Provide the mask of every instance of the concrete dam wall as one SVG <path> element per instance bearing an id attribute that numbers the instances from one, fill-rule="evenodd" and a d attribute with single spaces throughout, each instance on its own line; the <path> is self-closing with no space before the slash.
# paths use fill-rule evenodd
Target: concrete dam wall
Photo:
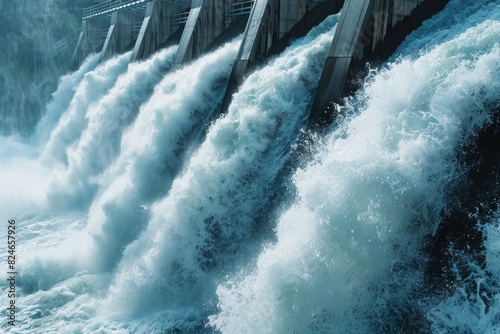
<path id="1" fill-rule="evenodd" d="M 449 0 L 224 0 L 111 0 L 86 9 L 84 13 L 81 32 L 72 61 L 76 68 L 88 54 L 101 51 L 100 61 L 128 50 L 133 50 L 131 61 L 143 60 L 163 46 L 175 43 L 180 44 L 175 58 L 176 65 L 189 62 L 215 46 L 220 44 L 243 32 L 243 38 L 222 105 L 222 109 L 227 107 L 232 94 L 240 84 L 244 76 L 252 67 L 284 49 L 290 39 L 302 36 L 329 15 L 341 12 L 340 20 L 321 76 L 319 86 L 311 110 L 311 124 L 327 124 L 336 117 L 336 104 L 340 103 L 343 96 L 354 89 L 350 77 L 362 70 L 364 62 L 388 57 L 411 31 L 418 27 L 422 22 L 443 8 Z"/>

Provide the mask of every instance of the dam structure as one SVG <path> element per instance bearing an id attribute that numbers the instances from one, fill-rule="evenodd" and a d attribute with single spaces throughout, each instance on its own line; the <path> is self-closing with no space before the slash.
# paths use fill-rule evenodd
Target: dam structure
<path id="1" fill-rule="evenodd" d="M 127 51 L 132 51 L 131 62 L 145 59 L 160 48 L 175 44 L 179 44 L 175 59 L 177 65 L 189 62 L 206 52 L 243 33 L 243 39 L 233 68 L 222 104 L 222 112 L 227 107 L 233 94 L 251 68 L 283 50 L 291 39 L 303 36 L 313 27 L 330 15 L 342 12 L 310 111 L 312 124 L 326 124 L 332 121 L 336 115 L 336 105 L 341 102 L 342 97 L 354 90 L 366 61 L 386 59 L 412 30 L 443 8 L 449 0 L 110 0 L 85 9 L 83 16 L 82 28 L 72 60 L 73 67 L 77 67 L 90 53 L 100 52 L 100 61 Z"/>
<path id="2" fill-rule="evenodd" d="M 364 333 L 497 333 L 500 326 L 500 53 L 500 0 L 341 0 L 183 0 L 48 0 L 4 2 L 2 9 L 4 65 L 0 72 L 0 86 L 3 90 L 0 129 L 0 185 L 0 214 L 18 239 L 15 253 L 6 241 L 0 251 L 15 257 L 15 282 L 9 278 L 0 286 L 5 292 L 15 288 L 15 324 L 0 323 L 0 333 L 181 333 L 185 334 Z M 71 58 L 76 69 L 68 72 Z"/>

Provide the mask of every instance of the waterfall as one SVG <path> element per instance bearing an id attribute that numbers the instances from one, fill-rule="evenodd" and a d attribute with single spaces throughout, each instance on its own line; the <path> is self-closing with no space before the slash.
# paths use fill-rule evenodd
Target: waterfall
<path id="1" fill-rule="evenodd" d="M 393 333 L 420 331 L 438 333 L 498 333 L 500 234 L 498 130 L 500 103 L 500 1 L 451 0 L 445 9 L 414 30 L 386 62 L 372 66 L 357 92 L 345 98 L 336 121 L 320 133 L 308 127 L 309 111 L 340 15 L 333 15 L 247 74 L 221 114 L 221 104 L 241 42 L 240 36 L 184 65 L 174 65 L 177 46 L 165 47 L 143 61 L 129 64 L 130 51 L 98 64 L 99 55 L 90 55 L 76 71 L 62 76 L 32 137 L 0 137 L 0 219 L 16 221 L 17 325 L 14 330 L 3 320 L 1 330 L 17 333 Z M 5 278 L 0 284 L 1 293 L 7 297 L 9 283 Z M 7 242 L 1 242 L 0 254 L 8 254 Z M 0 239 L 7 240 L 7 228 L 1 228 Z"/>

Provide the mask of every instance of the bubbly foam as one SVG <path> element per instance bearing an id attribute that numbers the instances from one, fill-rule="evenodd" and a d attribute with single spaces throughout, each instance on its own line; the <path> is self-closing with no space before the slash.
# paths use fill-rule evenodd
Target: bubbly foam
<path id="1" fill-rule="evenodd" d="M 498 332 L 499 240 L 498 216 L 481 224 L 485 237 L 484 264 L 461 254 L 472 275 L 449 294 L 422 294 L 427 256 L 422 249 L 451 204 L 449 195 L 465 173 L 457 150 L 492 120 L 491 111 L 499 107 L 500 66 L 498 2 L 482 0 L 468 4 L 452 0 L 447 8 L 412 34 L 389 63 L 373 71 L 358 94 L 347 101 L 343 117 L 310 149 L 317 152 L 308 164 L 289 175 L 291 155 L 304 127 L 308 109 L 331 42 L 337 17 L 333 16 L 245 79 L 225 116 L 215 117 L 238 49 L 238 40 L 177 70 L 168 72 L 172 49 L 162 51 L 140 64 L 127 66 L 129 53 L 97 66 L 91 56 L 79 71 L 62 78 L 35 140 L 26 144 L 15 138 L 0 138 L 0 182 L 9 189 L 0 191 L 0 210 L 19 217 L 19 324 L 14 333 L 214 333 L 342 333 L 401 332 L 403 323 L 421 324 L 423 331 L 489 333 Z M 61 177 L 51 180 L 49 167 L 58 167 Z M 44 203 L 46 187 L 52 187 L 49 198 L 54 207 Z M 75 205 L 78 196 L 88 197 L 86 205 Z M 58 199 L 74 203 L 54 209 Z M 0 253 L 6 254 L 6 243 L 0 243 Z M 1 292 L 6 293 L 6 281 L 2 279 Z M 39 161 L 38 144 L 44 158 Z M 410 317 L 418 309 L 419 317 Z"/>
<path id="2" fill-rule="evenodd" d="M 227 114 L 212 125 L 205 141 L 191 158 L 183 174 L 175 180 L 167 197 L 154 205 L 151 219 L 145 232 L 127 248 L 110 291 L 108 307 L 113 310 L 120 308 L 127 313 L 136 314 L 163 308 L 171 309 L 181 307 L 199 309 L 202 297 L 210 298 L 210 287 L 212 278 L 227 270 L 240 250 L 240 245 L 251 238 L 257 208 L 264 206 L 273 193 L 273 185 L 289 154 L 290 146 L 297 137 L 313 90 L 317 83 L 333 32 L 332 26 L 336 23 L 337 17 L 333 16 L 263 69 L 250 75 L 233 99 Z"/>
<path id="3" fill-rule="evenodd" d="M 98 177 L 101 172 L 112 163 L 120 151 L 120 142 L 122 134 L 137 116 L 140 106 L 150 97 L 154 88 L 172 66 L 177 46 L 173 46 L 157 53 L 145 61 L 130 64 L 127 71 L 118 77 L 112 88 L 100 100 L 87 110 L 85 117 L 87 124 L 75 143 L 66 149 L 67 167 L 53 174 L 48 198 L 51 204 L 59 209 L 65 206 L 70 207 L 83 207 L 91 201 L 98 187 Z"/>
<path id="4" fill-rule="evenodd" d="M 67 164 L 66 150 L 73 142 L 77 140 L 82 132 L 86 127 L 88 123 L 88 119 L 86 118 L 87 110 L 94 107 L 101 97 L 107 93 L 109 89 L 113 87 L 117 79 L 127 68 L 130 58 L 131 52 L 129 52 L 110 59 L 96 67 L 93 71 L 85 73 L 83 80 L 78 85 L 69 106 L 59 120 L 55 128 L 51 130 L 50 137 L 43 150 L 43 158 L 53 163 L 58 163 Z"/>
<path id="5" fill-rule="evenodd" d="M 99 58 L 99 54 L 93 54 L 88 56 L 78 70 L 65 75 L 60 78 L 57 90 L 52 94 L 52 98 L 46 107 L 46 111 L 42 118 L 37 124 L 35 133 L 33 136 L 33 143 L 37 143 L 42 146 L 49 138 L 51 132 L 61 116 L 68 108 L 76 92 L 76 89 L 82 81 L 87 73 L 94 70 L 98 64 Z"/>
<path id="6" fill-rule="evenodd" d="M 455 165 L 457 147 L 490 120 L 489 113 L 493 104 L 498 103 L 500 61 L 498 38 L 500 22 L 486 21 L 469 29 L 414 60 L 402 59 L 376 74 L 355 103 L 360 109 L 329 136 L 312 163 L 295 174 L 294 179 L 298 194 L 296 201 L 282 216 L 276 229 L 277 241 L 259 254 L 256 264 L 220 284 L 217 290 L 219 312 L 210 318 L 210 323 L 223 333 L 314 333 L 318 332 L 363 333 L 383 331 L 394 332 L 400 329 L 408 305 L 404 301 L 420 285 L 425 262 L 420 253 L 427 236 L 434 232 L 447 205 L 447 192 L 459 174 Z"/>

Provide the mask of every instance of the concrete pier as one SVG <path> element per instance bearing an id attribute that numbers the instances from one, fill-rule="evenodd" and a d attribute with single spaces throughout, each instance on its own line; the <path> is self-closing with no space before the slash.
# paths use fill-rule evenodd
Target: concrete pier
<path id="1" fill-rule="evenodd" d="M 98 50 L 103 45 L 101 60 L 133 47 L 132 61 L 143 59 L 174 39 L 180 40 L 175 63 L 180 64 L 190 61 L 239 34 L 246 22 L 243 38 L 222 104 L 223 111 L 227 108 L 233 92 L 241 83 L 247 71 L 260 62 L 281 52 L 287 45 L 290 39 L 303 36 L 313 27 L 330 15 L 343 9 L 320 80 L 318 89 L 311 110 L 311 120 L 327 123 L 335 117 L 336 106 L 346 94 L 352 94 L 355 88 L 351 77 L 360 72 L 367 61 L 384 59 L 390 55 L 409 33 L 415 29 L 425 20 L 443 8 L 449 0 L 110 0 L 85 10 L 81 33 L 73 57 L 73 64 L 79 65 L 87 55 Z M 107 30 L 106 40 L 101 39 L 104 25 Z M 130 14 L 140 12 L 140 16 Z"/>
<path id="2" fill-rule="evenodd" d="M 184 12 L 189 4 L 189 1 L 176 2 L 170 1 L 166 2 L 158 0 L 155 0 L 147 4 L 145 12 L 145 16 L 138 36 L 135 45 L 131 58 L 131 62 L 147 58 L 150 55 L 160 48 L 161 45 L 167 41 L 167 39 L 175 33 L 174 18 L 178 13 Z"/>
<path id="3" fill-rule="evenodd" d="M 280 39 L 287 32 L 303 17 L 308 10 L 308 1 L 300 0 L 256 0 L 249 18 L 240 49 L 231 76 L 233 82 L 239 82 L 245 73 L 250 63 L 260 58 L 266 58 L 268 51 L 276 41 Z"/>
<path id="4" fill-rule="evenodd" d="M 82 22 L 82 27 L 74 53 L 71 61 L 73 69 L 82 63 L 85 58 L 90 54 L 99 50 L 96 50 L 102 45 L 101 36 L 101 19 L 97 18 L 95 19 L 87 19 Z"/>
<path id="5" fill-rule="evenodd" d="M 307 0 L 256 0 L 248 21 L 241 46 L 231 74 L 228 87 L 222 105 L 222 109 L 226 109 L 230 102 L 232 94 L 241 83 L 246 72 L 258 62 L 282 51 L 290 39 L 304 36 L 312 27 L 318 24 L 328 16 L 337 12 L 342 8 L 343 0 L 335 0 L 320 2 L 311 2 Z"/>
<path id="6" fill-rule="evenodd" d="M 175 63 L 180 64 L 187 62 L 201 55 L 210 45 L 225 29 L 225 0 L 193 0 L 190 12 L 181 38 L 176 56 Z"/>
<path id="7" fill-rule="evenodd" d="M 126 11 L 120 11 L 118 12 L 113 12 L 111 16 L 111 22 L 103 48 L 101 52 L 100 61 L 101 62 L 117 54 L 122 52 L 133 42 L 132 29 L 134 16 L 133 13 Z"/>
<path id="8" fill-rule="evenodd" d="M 101 52 L 100 62 L 127 49 L 133 49 L 132 56 L 132 61 L 146 58 L 161 47 L 176 35 L 176 31 L 183 27 L 175 19 L 191 5 L 191 0 L 110 0 L 85 9 L 83 13 L 82 29 L 72 59 L 72 65 L 75 69 L 90 54 L 94 52 Z"/>
<path id="9" fill-rule="evenodd" d="M 343 96 L 349 93 L 349 79 L 360 67 L 360 63 L 372 60 L 383 59 L 392 54 L 405 37 L 420 25 L 424 21 L 442 9 L 449 0 L 346 0 L 320 80 L 319 85 L 311 111 L 311 123 L 329 123 L 336 115 L 336 104 L 340 103 Z"/>
<path id="10" fill-rule="evenodd" d="M 372 11 L 374 0 L 346 0 L 339 23 L 333 40 L 332 45 L 321 76 L 319 86 L 312 109 L 314 118 L 321 118 L 323 113 L 330 111 L 323 108 L 326 104 L 327 100 L 332 98 L 339 98 L 342 94 L 351 62 L 355 58 L 363 58 L 363 51 L 366 46 L 366 42 L 364 32 L 369 20 L 369 16 Z"/>

